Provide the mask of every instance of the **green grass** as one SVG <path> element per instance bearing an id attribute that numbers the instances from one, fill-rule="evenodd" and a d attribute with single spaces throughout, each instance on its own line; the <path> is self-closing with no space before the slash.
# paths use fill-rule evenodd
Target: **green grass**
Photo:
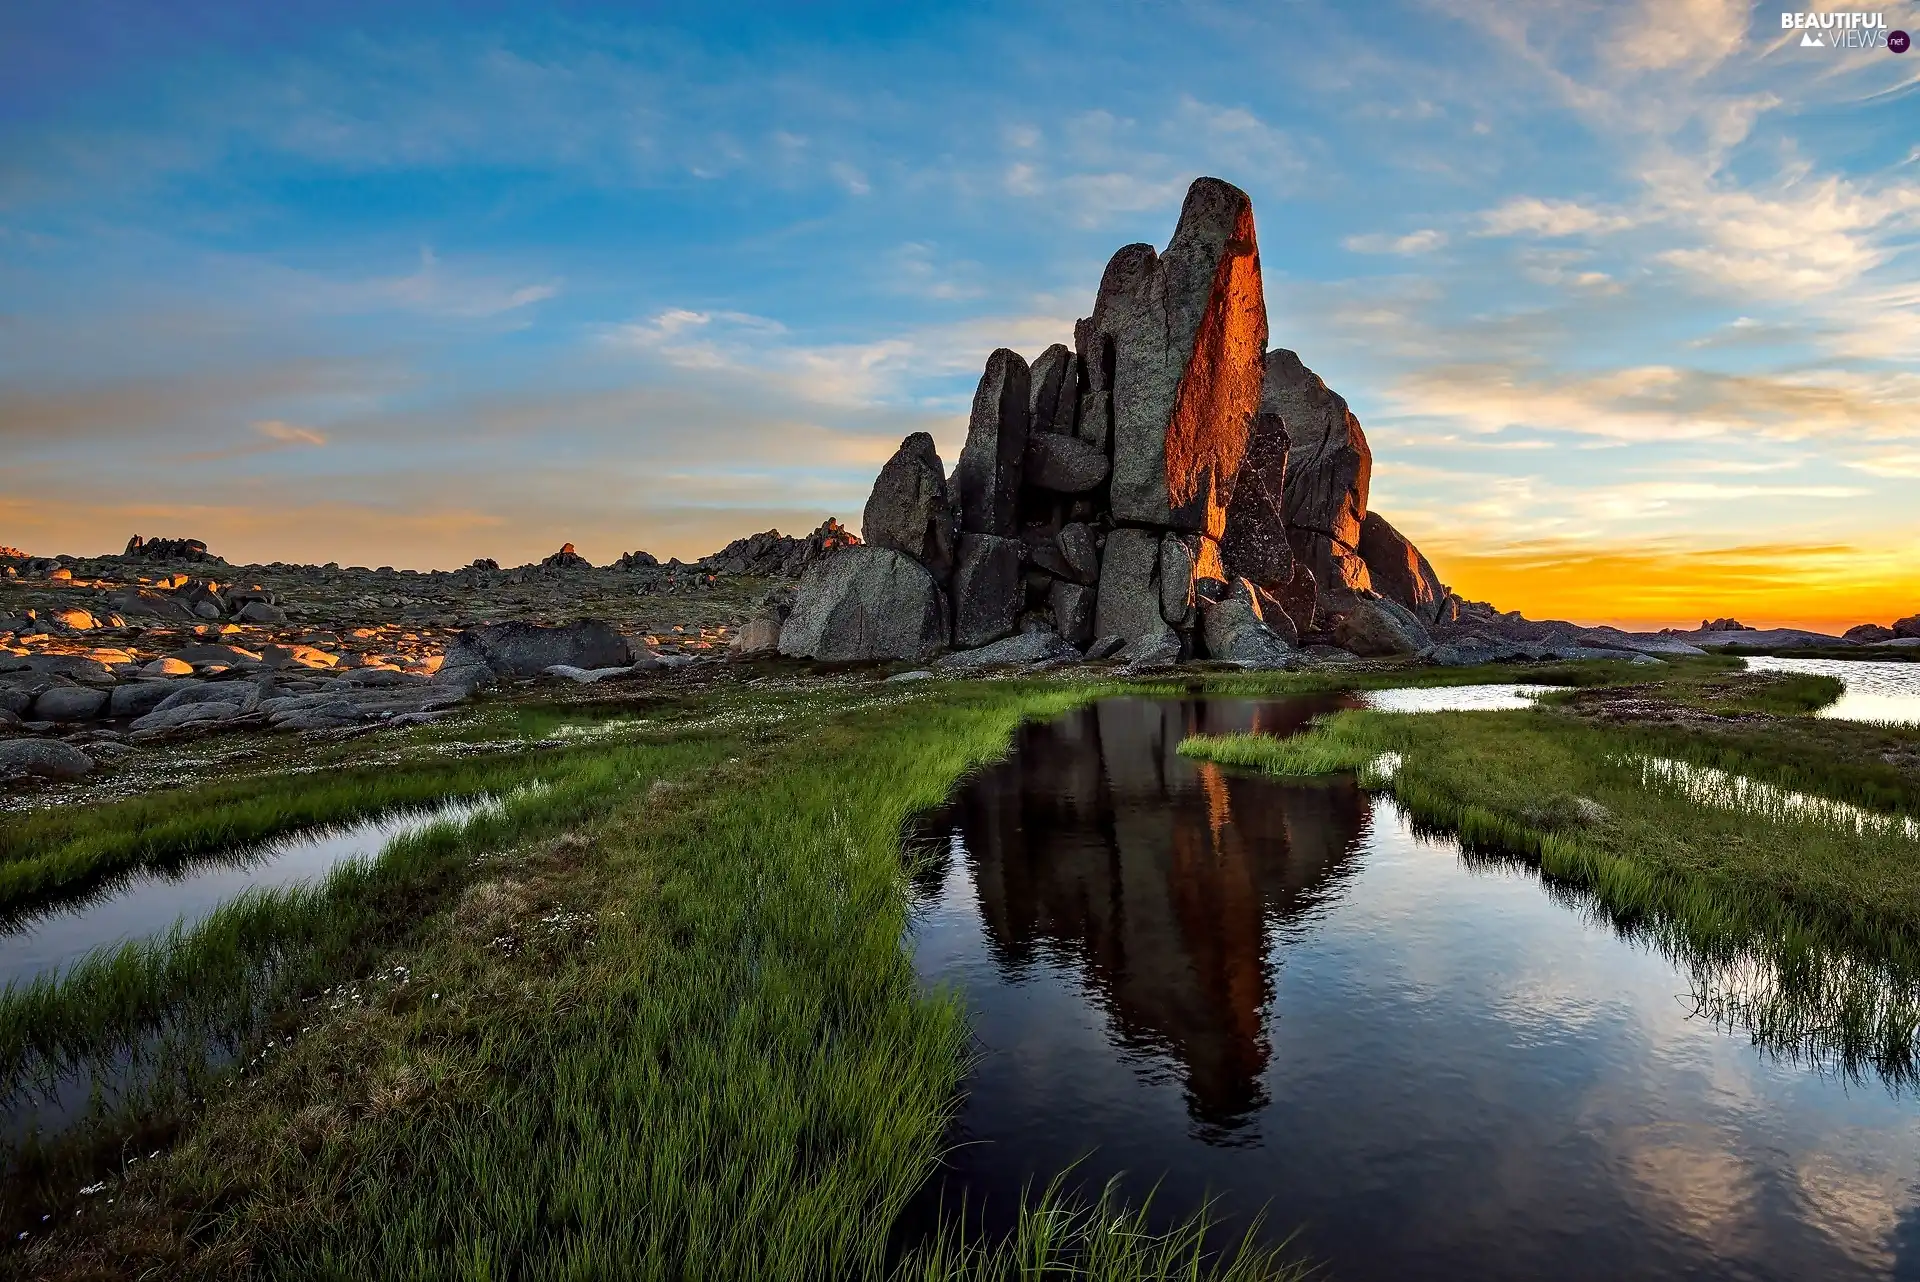
<path id="1" fill-rule="evenodd" d="M 943 800 L 959 776 L 999 756 L 1020 719 L 1055 715 L 1099 693 L 1095 686 L 1004 682 L 788 706 L 775 732 L 729 740 L 725 758 L 664 783 L 607 788 L 602 811 L 525 818 L 542 836 L 480 869 L 470 867 L 474 837 L 422 839 L 420 867 L 393 867 L 402 901 L 443 874 L 446 885 L 399 916 L 430 915 L 372 970 L 373 950 L 355 956 L 361 1000 L 311 1003 L 249 1043 L 249 1070 L 186 1123 L 169 1151 L 117 1180 L 114 1206 L 89 1205 L 85 1232 L 33 1246 L 21 1262 L 49 1277 L 144 1272 L 297 1277 L 878 1277 L 893 1220 L 933 1167 L 964 1068 L 965 1022 L 956 997 L 922 991 L 902 947 L 905 901 L 900 841 L 912 815 Z M 1200 1221 L 1148 1232 L 1143 1212 L 1057 1200 L 1028 1208 L 1014 1256 L 939 1237 L 915 1258 L 913 1277 L 1040 1277 L 1096 1262 L 1112 1278 L 1291 1276 L 1270 1251 L 1196 1264 Z M 195 993 L 228 975 L 213 961 L 189 986 Z M 155 954 L 177 958 L 196 949 L 193 936 Z M 80 992 L 49 1004 L 78 1013 Z M 297 918 L 305 901 L 275 900 Z"/>

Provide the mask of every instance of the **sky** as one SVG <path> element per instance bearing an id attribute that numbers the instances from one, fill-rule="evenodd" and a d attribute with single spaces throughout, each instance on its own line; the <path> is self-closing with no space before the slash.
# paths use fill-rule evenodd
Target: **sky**
<path id="1" fill-rule="evenodd" d="M 1657 627 L 1731 613 L 1749 623 L 1841 626 L 1920 610 L 1920 52 L 1891 53 L 1883 32 L 1920 29 L 1920 2 L 1874 8 L 1873 48 L 1781 28 L 1784 5 L 1688 0 L 774 5 L 111 4 L 17 0 L 0 9 L 0 541 L 40 554 L 117 551 L 129 535 L 202 538 L 226 558 L 450 568 L 483 556 L 520 564 L 570 541 L 598 564 L 634 548 L 691 559 L 760 528 L 802 533 L 830 514 L 856 525 L 874 473 L 907 432 L 930 430 L 951 467 L 986 354 L 1068 341 L 1114 249 L 1165 243 L 1194 176 L 1225 177 L 1253 197 L 1272 333 L 1349 400 L 1374 449 L 1373 499 L 1462 595 L 1540 616 Z"/>

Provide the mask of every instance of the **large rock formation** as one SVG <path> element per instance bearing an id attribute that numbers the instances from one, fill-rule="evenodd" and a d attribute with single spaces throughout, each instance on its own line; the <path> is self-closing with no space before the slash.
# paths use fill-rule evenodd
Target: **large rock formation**
<path id="1" fill-rule="evenodd" d="M 1214 178 L 1194 182 L 1166 250 L 1130 244 L 1105 269 L 1091 315 L 1076 324 L 1073 349 L 1056 342 L 1029 364 L 1008 348 L 992 352 L 975 394 L 964 448 L 949 479 L 928 436 L 910 436 L 881 471 L 865 511 L 866 546 L 835 550 L 810 569 L 779 635 L 781 652 L 822 659 L 917 658 L 937 644 L 979 649 L 1020 634 L 1049 633 L 1148 665 L 1190 655 L 1267 666 L 1282 662 L 1303 636 L 1344 635 L 1372 653 L 1400 653 L 1426 643 L 1423 626 L 1440 620 L 1451 598 L 1423 556 L 1382 519 L 1367 520 L 1371 456 L 1357 418 L 1291 351 L 1266 352 L 1267 320 L 1251 203 L 1242 191 Z"/>

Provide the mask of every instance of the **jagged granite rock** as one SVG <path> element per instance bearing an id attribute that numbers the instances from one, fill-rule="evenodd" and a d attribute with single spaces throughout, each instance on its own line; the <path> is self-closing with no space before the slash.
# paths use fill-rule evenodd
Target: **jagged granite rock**
<path id="1" fill-rule="evenodd" d="M 1872 643 L 1895 639 L 1897 635 L 1891 628 L 1871 623 L 1864 623 L 1848 628 L 1842 635 L 1842 639 L 1859 643 Z"/>
<path id="2" fill-rule="evenodd" d="M 1266 355 L 1262 411 L 1282 417 L 1290 439 L 1285 486 L 1285 518 L 1296 556 L 1308 563 L 1322 592 L 1365 589 L 1372 586 L 1357 549 L 1370 486 L 1371 454 L 1360 424 L 1342 397 L 1335 393 L 1291 351 L 1278 348 Z"/>
<path id="3" fill-rule="evenodd" d="M 1161 614 L 1164 621 L 1175 628 L 1182 629 L 1192 626 L 1196 602 L 1193 583 L 1197 558 L 1193 539 L 1169 534 L 1161 538 L 1158 574 Z"/>
<path id="4" fill-rule="evenodd" d="M 151 560 L 172 560 L 203 561 L 225 564 L 224 559 L 210 553 L 206 544 L 198 539 L 146 539 L 136 534 L 130 538 L 122 554 L 123 557 Z"/>
<path id="5" fill-rule="evenodd" d="M 953 581 L 953 643 L 957 648 L 970 649 L 988 644 L 1011 633 L 1015 627 L 1025 595 L 1020 541 L 988 534 L 965 533 L 960 536 L 958 562 Z"/>
<path id="6" fill-rule="evenodd" d="M 1121 636 L 1129 646 L 1143 639 L 1173 635 L 1162 615 L 1160 577 L 1160 535 L 1155 531 L 1121 526 L 1108 534 L 1102 556 L 1094 628 L 1096 636 Z"/>
<path id="7" fill-rule="evenodd" d="M 1095 489 L 1107 478 L 1110 464 L 1104 452 L 1072 435 L 1047 432 L 1032 434 L 1028 440 L 1026 457 L 1023 466 L 1025 484 L 1060 494 L 1081 494 Z"/>
<path id="8" fill-rule="evenodd" d="M 1425 625 L 1439 622 L 1450 593 L 1441 582 L 1426 557 L 1379 513 L 1370 511 L 1365 514 L 1361 525 L 1357 550 L 1365 563 L 1373 590 L 1411 610 Z"/>
<path id="9" fill-rule="evenodd" d="M 1920 638 L 1920 613 L 1895 620 L 1891 626 L 1891 630 L 1895 638 Z"/>
<path id="10" fill-rule="evenodd" d="M 940 671 L 962 670 L 999 665 L 1018 664 L 1022 665 L 1053 660 L 1077 660 L 1082 657 L 1081 652 L 1061 636 L 1050 631 L 1030 631 L 1003 638 L 982 647 L 957 651 L 941 657 L 933 666 Z"/>
<path id="11" fill-rule="evenodd" d="M 559 550 L 543 559 L 539 564 L 544 568 L 562 568 L 583 569 L 592 568 L 591 562 L 577 553 L 572 542 L 566 542 Z"/>
<path id="12" fill-rule="evenodd" d="M 1296 559 L 1286 533 L 1285 488 L 1290 439 L 1280 416 L 1262 411 L 1256 418 L 1229 505 L 1222 550 L 1230 571 L 1278 594 L 1292 579 Z"/>
<path id="13" fill-rule="evenodd" d="M 1086 645 L 1093 639 L 1096 598 L 1095 590 L 1089 586 L 1064 580 L 1056 580 L 1049 589 L 1048 604 L 1059 634 L 1074 645 Z"/>
<path id="14" fill-rule="evenodd" d="M 862 536 L 869 545 L 891 548 L 914 558 L 943 583 L 952 575 L 955 559 L 955 514 L 942 463 L 931 435 L 922 432 L 909 435 L 880 471 L 863 512 Z"/>
<path id="15" fill-rule="evenodd" d="M 631 666 L 634 658 L 628 641 L 609 624 L 598 619 L 584 619 L 553 627 L 518 621 L 483 624 L 458 633 L 447 649 L 442 670 L 481 665 L 501 677 L 533 677 L 558 664 L 588 669 Z"/>
<path id="16" fill-rule="evenodd" d="M 25 776 L 59 780 L 83 779 L 95 769 L 94 760 L 75 746 L 55 740 L 33 739 L 0 740 L 0 778 Z"/>
<path id="17" fill-rule="evenodd" d="M 797 577 L 812 565 L 845 547 L 858 546 L 861 541 L 831 516 L 806 537 L 783 536 L 775 529 L 734 540 L 719 551 L 701 559 L 698 565 L 710 571 L 722 571 L 732 574 L 774 577 Z"/>
<path id="18" fill-rule="evenodd" d="M 1077 357 L 1063 344 L 1054 344 L 1046 349 L 1030 368 L 1029 433 L 1073 434 L 1077 412 L 1079 373 Z"/>
<path id="19" fill-rule="evenodd" d="M 1209 658 L 1256 668 L 1277 668 L 1286 666 L 1294 659 L 1292 648 L 1267 626 L 1257 587 L 1249 580 L 1242 578 L 1235 582 L 1221 600 L 1205 602 L 1200 606 L 1202 633 Z"/>
<path id="20" fill-rule="evenodd" d="M 1120 521 L 1220 536 L 1224 532 L 1227 502 L 1260 401 L 1267 326 L 1251 203 L 1243 191 L 1217 179 L 1201 177 L 1190 186 L 1175 233 L 1162 256 L 1146 245 L 1127 245 L 1114 256 L 1104 273 L 1090 324 L 1077 331 L 1083 363 L 1091 355 L 1103 369 L 1095 385 L 1111 380 L 1110 395 L 1100 398 L 1112 419 L 1111 512 Z"/>
<path id="21" fill-rule="evenodd" d="M 1340 647 L 1362 657 L 1380 657 L 1415 654 L 1431 644 L 1431 639 L 1411 613 L 1389 601 L 1365 598 L 1356 600 L 1334 625 L 1334 639 Z"/>
<path id="22" fill-rule="evenodd" d="M 797 588 L 794 606 L 780 631 L 781 654 L 826 661 L 862 661 L 924 658 L 946 646 L 949 634 L 946 598 L 929 572 L 916 561 L 893 549 L 860 545 L 843 548 L 808 568 Z"/>
<path id="23" fill-rule="evenodd" d="M 656 557 L 642 549 L 624 553 L 615 560 L 611 568 L 623 571 L 629 571 L 658 568 L 660 563 Z M 497 562 L 483 566 L 477 561 L 474 568 L 498 569 Z"/>
<path id="24" fill-rule="evenodd" d="M 1019 354 L 1003 347 L 991 353 L 974 397 L 967 438 L 951 480 L 962 533 L 1010 537 L 1016 534 L 1017 505 L 1029 429 L 1029 367 Z"/>

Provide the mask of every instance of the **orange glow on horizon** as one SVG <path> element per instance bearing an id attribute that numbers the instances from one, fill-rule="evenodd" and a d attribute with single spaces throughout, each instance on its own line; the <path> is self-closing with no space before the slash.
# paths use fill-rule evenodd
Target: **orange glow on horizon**
<path id="1" fill-rule="evenodd" d="M 1887 623 L 1920 610 L 1920 540 L 1905 537 L 1880 547 L 1784 544 L 1688 549 L 1662 543 L 1633 548 L 1612 548 L 1553 543 L 1525 544 L 1488 551 L 1436 545 L 1426 550 L 1442 576 L 1461 597 L 1521 611 L 1530 618 L 1558 618 L 1591 625 L 1608 624 L 1631 629 L 1694 628 L 1704 619 L 1730 616 L 1757 627 L 1799 627 L 1835 633 L 1862 622 Z"/>

